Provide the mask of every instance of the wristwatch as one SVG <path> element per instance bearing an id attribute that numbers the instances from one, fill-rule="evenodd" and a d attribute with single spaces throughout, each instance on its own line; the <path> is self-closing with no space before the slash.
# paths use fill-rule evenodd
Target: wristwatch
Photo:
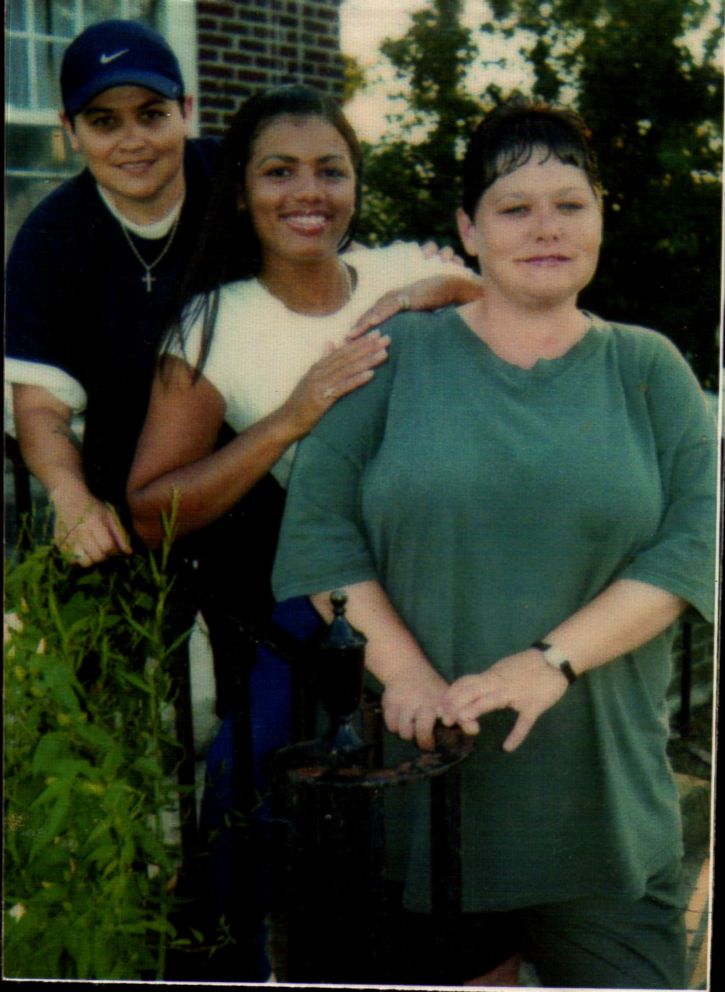
<path id="1" fill-rule="evenodd" d="M 563 651 L 555 646 L 543 641 L 537 641 L 532 644 L 532 647 L 538 649 L 542 654 L 547 664 L 561 672 L 570 684 L 576 680 L 577 676 L 572 667 L 570 662 L 566 657 Z"/>

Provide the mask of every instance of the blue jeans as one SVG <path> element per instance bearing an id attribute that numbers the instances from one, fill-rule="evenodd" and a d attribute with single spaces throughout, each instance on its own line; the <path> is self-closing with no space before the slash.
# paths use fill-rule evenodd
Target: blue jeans
<path id="1" fill-rule="evenodd" d="M 252 845 L 256 856 L 244 861 L 244 870 L 240 872 L 236 859 L 235 845 L 240 835 L 229 824 L 240 804 L 235 796 L 234 768 L 234 713 L 228 711 L 207 755 L 206 780 L 201 809 L 200 829 L 204 842 L 204 889 L 206 896 L 206 911 L 210 920 L 233 919 L 240 899 L 245 901 L 245 917 L 259 932 L 254 942 L 258 956 L 258 974 L 237 975 L 237 980 L 265 981 L 272 971 L 265 951 L 266 933 L 264 922 L 271 901 L 269 861 L 267 856 L 268 810 L 264 797 L 268 786 L 263 769 L 264 760 L 271 752 L 291 742 L 292 711 L 290 663 L 280 657 L 269 647 L 261 645 L 256 647 L 254 660 L 249 673 L 249 708 L 251 724 L 252 771 L 258 802 L 247 818 L 244 828 L 245 842 Z M 276 605 L 272 618 L 276 624 L 299 640 L 305 640 L 321 627 L 321 620 L 305 596 Z M 255 865 L 250 874 L 249 864 Z"/>

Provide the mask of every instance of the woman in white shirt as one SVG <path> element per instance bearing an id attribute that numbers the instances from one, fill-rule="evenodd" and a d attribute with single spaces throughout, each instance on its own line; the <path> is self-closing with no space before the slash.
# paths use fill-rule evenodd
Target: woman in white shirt
<path id="1" fill-rule="evenodd" d="M 236 570 L 224 609 L 241 611 L 244 624 L 255 626 L 272 603 L 270 577 L 287 480 L 296 445 L 340 397 L 367 383 L 387 357 L 388 337 L 372 326 L 402 308 L 429 309 L 478 297 L 479 281 L 459 265 L 409 244 L 377 249 L 350 247 L 359 210 L 361 149 L 354 133 L 334 100 L 308 87 L 287 85 L 250 98 L 236 114 L 227 137 L 225 163 L 168 341 L 154 382 L 149 409 L 128 484 L 128 498 L 136 530 L 148 545 L 157 546 L 164 537 L 164 518 L 174 507 L 174 537 L 206 531 L 243 498 L 258 502 L 243 545 L 223 548 L 224 565 Z M 230 702 L 219 682 L 246 661 L 250 668 L 249 703 L 255 785 L 263 791 L 262 758 L 290 738 L 290 667 L 270 651 L 238 643 L 236 653 L 217 666 L 217 698 Z M 304 598 L 275 610 L 274 621 L 302 639 L 316 628 L 320 620 Z M 208 768 L 217 771 L 230 765 L 230 714 L 208 759 Z M 217 438 L 225 423 L 235 434 L 220 447 Z M 216 899 L 226 909 L 235 894 Z M 222 868 L 215 884 L 229 882 Z"/>
<path id="2" fill-rule="evenodd" d="M 387 338 L 361 318 L 384 296 L 376 317 L 390 316 L 404 305 L 425 310 L 478 297 L 480 284 L 460 266 L 437 257 L 427 258 L 418 246 L 397 244 L 381 249 L 349 248 L 359 210 L 361 152 L 355 134 L 333 100 L 306 86 L 281 87 L 249 99 L 235 116 L 227 138 L 226 170 L 217 188 L 198 253 L 188 278 L 182 314 L 170 333 L 129 480 L 128 493 L 136 530 L 149 545 L 158 545 L 163 537 L 162 513 L 170 511 L 173 493 L 177 493 L 175 535 L 193 532 L 216 519 L 270 470 L 284 486 L 295 444 L 339 397 L 366 383 L 386 356 Z M 238 434 L 231 443 L 214 452 L 218 430 L 225 420 Z"/>

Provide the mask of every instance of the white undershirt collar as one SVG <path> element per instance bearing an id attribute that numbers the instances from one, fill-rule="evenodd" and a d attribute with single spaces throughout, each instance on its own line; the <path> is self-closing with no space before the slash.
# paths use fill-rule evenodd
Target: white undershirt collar
<path id="1" fill-rule="evenodd" d="M 182 196 L 167 214 L 157 221 L 146 224 L 140 224 L 129 219 L 118 210 L 106 192 L 100 185 L 96 184 L 99 195 L 110 212 L 124 227 L 132 233 L 145 239 L 156 240 L 163 238 L 168 234 L 177 216 L 182 208 L 184 197 Z"/>

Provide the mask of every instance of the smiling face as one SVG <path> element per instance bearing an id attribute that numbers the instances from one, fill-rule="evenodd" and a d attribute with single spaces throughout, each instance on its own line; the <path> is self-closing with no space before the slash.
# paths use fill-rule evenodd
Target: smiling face
<path id="1" fill-rule="evenodd" d="M 145 88 L 133 85 L 123 85 L 106 90 L 89 102 L 72 122 L 65 115 L 61 119 L 73 147 L 84 155 L 88 168 L 119 210 L 131 219 L 141 221 L 158 219 L 171 209 L 184 190 L 183 159 L 190 101 L 186 101 L 184 114 L 179 104 Z"/>
<path id="2" fill-rule="evenodd" d="M 245 171 L 244 191 L 240 198 L 240 207 L 249 211 L 252 223 L 261 245 L 263 271 L 277 261 L 309 261 L 334 258 L 355 212 L 355 173 L 348 145 L 338 130 L 324 118 L 284 116 L 274 119 L 263 128 L 253 143 L 251 155 Z"/>
<path id="3" fill-rule="evenodd" d="M 589 283 L 596 269 L 602 234 L 602 218 L 600 202 L 582 169 L 562 162 L 546 150 L 537 148 L 526 163 L 497 179 L 481 196 L 472 219 L 460 210 L 458 215 L 459 231 L 467 252 L 478 258 L 481 274 L 490 297 L 495 300 L 496 295 L 513 302 L 536 307 L 575 302 L 578 292 Z"/>

